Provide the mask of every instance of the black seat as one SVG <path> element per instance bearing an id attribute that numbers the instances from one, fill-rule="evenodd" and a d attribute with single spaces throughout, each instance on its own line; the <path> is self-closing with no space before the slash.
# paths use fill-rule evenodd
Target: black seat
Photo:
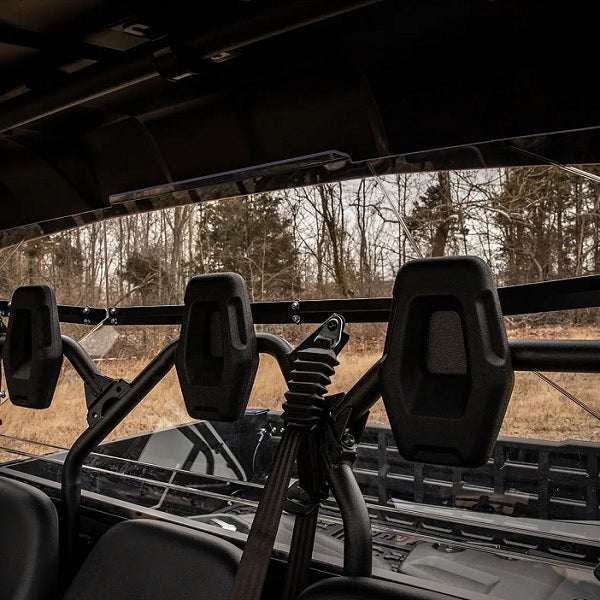
<path id="1" fill-rule="evenodd" d="M 58 520 L 55 508 L 51 500 L 41 491 L 27 484 L 5 478 L 0 478 L 0 600 L 50 600 L 56 597 L 58 553 Z"/>
<path id="2" fill-rule="evenodd" d="M 64 600 L 97 600 L 101 599 L 122 600 L 228 600 L 241 554 L 237 547 L 214 536 L 169 523 L 143 519 L 122 522 L 112 527 L 102 536 L 86 559 L 66 593 Z"/>
<path id="3" fill-rule="evenodd" d="M 460 597 L 416 588 L 402 584 L 382 581 L 364 577 L 334 577 L 319 582 L 309 587 L 299 596 L 297 600 L 370 600 L 374 599 L 381 600 L 447 600 Z"/>

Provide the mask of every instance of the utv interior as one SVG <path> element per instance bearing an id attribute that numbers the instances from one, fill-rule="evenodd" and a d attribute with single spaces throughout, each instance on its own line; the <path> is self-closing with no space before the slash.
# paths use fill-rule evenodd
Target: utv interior
<path id="1" fill-rule="evenodd" d="M 114 304 L 109 304 L 108 237 L 104 228 L 103 274 L 87 284 L 105 289 L 106 303 L 63 304 L 52 287 L 29 276 L 0 300 L 3 396 L 45 434 L 34 440 L 0 431 L 0 600 L 197 599 L 233 600 L 284 599 L 600 599 L 600 442 L 543 440 L 499 436 L 519 372 L 532 372 L 599 422 L 599 412 L 554 381 L 553 373 L 600 374 L 600 342 L 595 339 L 513 339 L 506 319 L 600 308 L 600 175 L 600 113 L 596 99 L 596 20 L 585 2 L 560 6 L 516 1 L 394 0 L 153 2 L 96 0 L 6 0 L 0 10 L 0 276 L 4 277 L 15 255 L 31 243 L 28 259 L 44 260 L 35 243 L 81 226 L 105 227 L 109 219 L 256 195 L 283 194 L 295 188 L 372 180 L 386 199 L 398 238 L 415 253 L 392 268 L 379 265 L 392 294 L 361 298 L 340 284 L 344 298 L 270 298 L 267 279 L 258 301 L 244 277 L 225 268 L 200 269 L 179 288 L 184 303 L 120 304 L 156 280 L 140 277 Z M 574 187 L 575 221 L 554 225 L 576 258 L 575 276 L 546 279 L 537 259 L 520 252 L 543 275 L 536 280 L 499 286 L 488 262 L 458 249 L 447 257 L 434 249 L 423 257 L 413 223 L 390 196 L 386 175 L 441 174 L 429 198 L 443 194 L 443 172 L 469 169 L 474 171 L 540 166 L 589 183 L 591 209 L 582 217 L 580 187 Z M 100 330 L 168 326 L 177 333 L 158 350 L 146 353 L 133 379 L 113 375 L 81 339 Z M 184 424 L 123 436 L 119 428 L 174 368 Z M 49 413 L 59 408 L 54 392 L 68 376 L 84 389 L 74 402 L 85 414 L 85 430 L 67 447 L 51 443 Z M 356 326 L 382 327 L 386 337 L 376 356 L 351 383 L 335 384 Z M 265 357 L 272 358 L 285 389 L 272 411 L 248 403 Z M 499 200 L 512 183 L 506 179 L 491 200 L 499 222 L 516 235 L 525 226 Z M 323 200 L 317 230 L 333 239 L 335 210 Z M 586 235 L 596 240 L 596 267 L 583 271 Z M 368 421 L 382 399 L 386 424 Z M 565 187 L 552 198 L 562 220 Z M 440 213 L 422 211 L 422 226 L 437 222 Z M 332 273 L 344 262 L 332 242 Z M 228 222 L 206 228 L 212 242 Z M 447 203 L 444 223 L 459 222 Z M 292 344 L 282 328 L 297 326 Z M 476 173 L 469 188 L 483 194 Z M 363 203 L 363 214 L 383 209 Z M 495 240 L 498 253 L 512 249 Z M 325 255 L 314 255 L 320 269 Z"/>

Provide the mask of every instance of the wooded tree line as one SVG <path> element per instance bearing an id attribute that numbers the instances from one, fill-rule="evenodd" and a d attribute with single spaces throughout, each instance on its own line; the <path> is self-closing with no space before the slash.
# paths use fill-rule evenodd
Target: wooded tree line
<path id="1" fill-rule="evenodd" d="M 386 194 L 375 179 L 335 183 L 222 201 L 185 206 L 98 223 L 4 249 L 0 254 L 0 296 L 7 299 L 18 285 L 46 282 L 54 287 L 59 302 L 82 305 L 168 304 L 181 302 L 187 279 L 196 274 L 225 270 L 237 271 L 245 277 L 253 300 L 389 295 L 398 266 L 418 255 L 396 214 L 405 215 L 405 224 L 424 256 L 476 254 L 492 265 L 499 285 L 504 285 L 600 272 L 600 185 L 552 166 L 512 169 L 402 174 L 383 178 Z M 584 167 L 591 172 L 600 172 L 596 167 Z"/>

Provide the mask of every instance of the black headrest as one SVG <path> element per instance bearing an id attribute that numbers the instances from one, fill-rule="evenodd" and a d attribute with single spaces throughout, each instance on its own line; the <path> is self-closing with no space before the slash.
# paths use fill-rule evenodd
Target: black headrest
<path id="1" fill-rule="evenodd" d="M 191 279 L 187 286 L 180 338 L 176 356 L 176 367 L 183 395 L 189 415 L 194 418 L 224 421 L 234 421 L 242 416 L 247 405 L 258 366 L 258 352 L 249 298 L 243 278 L 235 273 L 222 273 L 199 276 Z"/>
<path id="2" fill-rule="evenodd" d="M 6 380 L 11 402 L 18 406 L 40 409 L 46 408 L 50 405 L 59 378 L 62 362 L 62 343 L 57 306 L 53 291 L 47 285 L 21 287 L 15 290 L 11 302 L 10 319 L 2 354 Z"/>
<path id="3" fill-rule="evenodd" d="M 489 267 L 480 259 L 473 257 L 419 259 L 404 265 L 398 274 L 394 288 L 392 310 L 379 377 L 382 395 L 399 451 L 404 457 L 415 461 L 473 467 L 483 465 L 489 456 L 501 425 L 512 389 L 514 379 L 509 348 L 497 293 Z"/>

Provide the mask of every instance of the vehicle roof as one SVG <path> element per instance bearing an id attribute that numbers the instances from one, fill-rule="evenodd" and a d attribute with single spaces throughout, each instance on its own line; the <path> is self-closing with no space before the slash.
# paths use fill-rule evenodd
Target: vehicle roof
<path id="1" fill-rule="evenodd" d="M 492 0 L 339 0 L 321 1 L 223 0 L 151 2 L 114 0 L 4 0 L 0 18 L 0 246 L 103 218 L 181 203 L 362 176 L 371 173 L 508 166 L 554 161 L 575 164 L 600 162 L 600 109 L 596 94 L 596 24 L 587 2 L 551 3 Z"/>

